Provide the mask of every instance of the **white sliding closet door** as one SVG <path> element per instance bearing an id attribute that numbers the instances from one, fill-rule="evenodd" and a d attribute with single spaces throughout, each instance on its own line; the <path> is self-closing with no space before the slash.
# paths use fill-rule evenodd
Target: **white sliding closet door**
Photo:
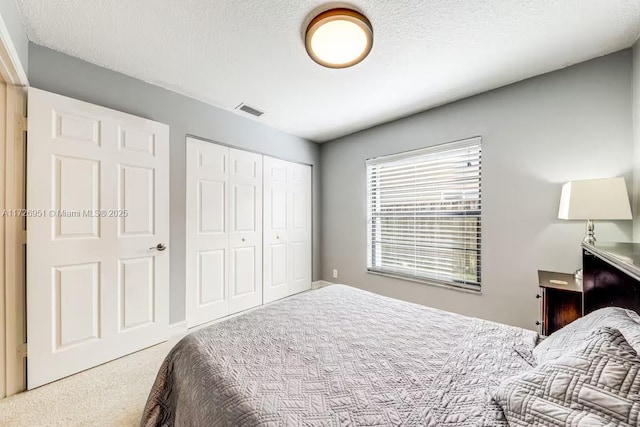
<path id="1" fill-rule="evenodd" d="M 187 137 L 186 162 L 187 187 L 186 250 L 187 320 L 190 327 L 211 321 L 262 304 L 262 156 Z"/>
<path id="2" fill-rule="evenodd" d="M 264 156 L 264 163 L 264 303 L 270 302 L 311 288 L 311 167 Z"/>
<path id="3" fill-rule="evenodd" d="M 186 200 L 187 206 L 186 229 L 186 289 L 187 319 L 189 326 L 195 326 L 229 314 L 227 285 L 228 281 L 228 227 L 229 207 L 228 203 L 229 159 L 229 148 L 190 138 L 187 138 L 186 153 L 186 175 L 187 183 Z"/>
<path id="4" fill-rule="evenodd" d="M 155 344 L 168 338 L 169 292 L 169 225 L 169 126 L 32 88 L 29 92 L 29 115 L 27 181 L 27 206 L 33 215 L 28 218 L 27 267 L 28 389 L 33 388 Z"/>

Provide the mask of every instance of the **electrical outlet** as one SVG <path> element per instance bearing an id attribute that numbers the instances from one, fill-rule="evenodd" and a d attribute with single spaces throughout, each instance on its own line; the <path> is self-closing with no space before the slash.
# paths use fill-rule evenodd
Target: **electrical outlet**
<path id="1" fill-rule="evenodd" d="M 333 269 L 333 278 L 336 279 L 338 278 L 338 271 L 337 269 Z"/>

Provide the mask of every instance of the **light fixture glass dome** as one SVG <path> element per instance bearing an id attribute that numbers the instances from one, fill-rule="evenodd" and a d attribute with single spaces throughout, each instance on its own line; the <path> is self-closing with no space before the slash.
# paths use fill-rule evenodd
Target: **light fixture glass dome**
<path id="1" fill-rule="evenodd" d="M 373 39 L 373 33 L 370 22 L 361 14 L 352 10 L 340 8 L 341 9 L 332 9 L 322 13 L 314 18 L 309 25 L 306 32 L 306 48 L 308 53 L 313 60 L 321 65 L 332 68 L 344 68 L 352 66 L 362 61 L 369 53 L 372 47 Z"/>

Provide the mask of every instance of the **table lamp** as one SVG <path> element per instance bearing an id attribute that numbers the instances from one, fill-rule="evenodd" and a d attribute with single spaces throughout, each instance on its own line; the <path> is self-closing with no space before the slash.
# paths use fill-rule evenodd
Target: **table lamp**
<path id="1" fill-rule="evenodd" d="M 608 178 L 573 181 L 563 184 L 558 217 L 559 219 L 572 220 L 587 220 L 587 232 L 582 242 L 592 245 L 596 243 L 593 220 L 632 220 L 632 215 L 626 186 L 623 178 Z"/>
<path id="2" fill-rule="evenodd" d="M 632 216 L 627 189 L 623 178 L 606 178 L 604 179 L 595 179 L 571 181 L 563 185 L 558 215 L 558 219 L 573 220 L 587 220 L 586 233 L 582 242 L 593 246 L 596 242 L 593 220 L 631 220 Z M 576 277 L 581 276 L 581 270 L 577 270 Z"/>

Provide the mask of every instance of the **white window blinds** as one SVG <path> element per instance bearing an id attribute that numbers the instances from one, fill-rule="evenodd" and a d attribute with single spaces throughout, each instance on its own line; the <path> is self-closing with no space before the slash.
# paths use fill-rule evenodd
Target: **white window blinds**
<path id="1" fill-rule="evenodd" d="M 373 272 L 386 273 L 431 282 L 464 287 L 479 288 L 481 280 L 481 140 L 477 137 L 400 154 L 367 160 L 368 250 L 368 269 Z"/>

